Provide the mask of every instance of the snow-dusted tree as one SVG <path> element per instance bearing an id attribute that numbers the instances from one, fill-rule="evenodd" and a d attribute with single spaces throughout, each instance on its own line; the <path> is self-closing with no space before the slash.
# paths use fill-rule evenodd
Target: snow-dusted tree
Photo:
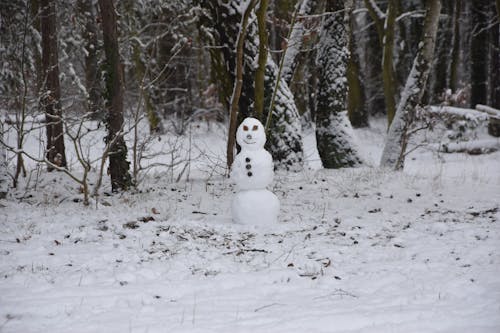
<path id="1" fill-rule="evenodd" d="M 316 0 L 303 0 L 302 2 L 298 2 L 295 6 L 299 6 L 294 14 L 290 28 L 289 37 L 286 41 L 286 45 L 284 50 L 282 72 L 282 76 L 286 83 L 290 85 L 296 69 L 299 64 L 299 54 L 304 43 L 306 31 L 305 23 L 307 15 L 313 14 L 319 5 L 320 1 Z"/>
<path id="2" fill-rule="evenodd" d="M 356 166 L 362 162 L 353 144 L 352 129 L 346 114 L 347 84 L 346 74 L 349 55 L 348 46 L 348 25 L 349 15 L 344 13 L 352 6 L 352 2 L 348 0 L 345 7 L 343 1 L 329 1 L 326 8 L 329 13 L 324 19 L 319 41 L 317 59 L 317 65 L 320 69 L 318 83 L 316 117 L 316 137 L 318 151 L 324 168 L 338 168 Z"/>
<path id="3" fill-rule="evenodd" d="M 381 166 L 391 168 L 398 170 L 404 167 L 405 156 L 409 138 L 411 134 L 410 128 L 415 118 L 417 108 L 418 108 L 425 90 L 426 85 L 433 59 L 441 7 L 440 0 L 428 0 L 426 6 L 426 12 L 422 40 L 419 45 L 419 50 L 416 56 L 410 73 L 407 80 L 393 121 L 389 129 L 381 159 Z"/>
<path id="4" fill-rule="evenodd" d="M 58 166 L 65 167 L 66 161 L 61 102 L 61 92 L 59 78 L 59 65 L 57 35 L 56 11 L 55 0 L 42 0 L 40 8 L 42 43 L 42 55 L 43 81 L 41 95 L 41 104 L 46 116 L 46 135 L 47 139 L 46 146 L 46 153 L 48 161 Z M 49 165 L 48 171 L 53 170 Z"/>
<path id="5" fill-rule="evenodd" d="M 236 41 L 240 29 L 243 10 L 247 8 L 249 1 L 244 2 L 233 0 L 221 1 L 217 3 L 206 0 L 200 0 L 200 4 L 204 11 L 202 30 L 205 32 L 205 37 L 216 45 L 222 45 L 222 48 L 212 48 L 211 55 L 214 75 L 219 83 L 221 95 L 226 105 L 230 105 L 232 88 L 234 84 L 236 75 Z M 280 79 L 274 103 L 268 137 L 267 146 L 273 156 L 277 168 L 296 170 L 301 169 L 303 162 L 303 151 L 300 119 L 290 89 L 284 80 Z M 252 106 L 255 100 L 255 89 L 254 82 L 259 47 L 258 28 L 255 13 L 251 12 L 243 54 L 243 76 L 241 94 L 239 101 L 239 121 L 248 116 L 252 115 Z M 265 90 L 263 124 L 267 118 L 271 101 L 271 93 L 276 85 L 278 68 L 268 53 L 265 68 Z M 209 24 L 215 23 L 215 29 L 210 29 Z"/>
<path id="6" fill-rule="evenodd" d="M 123 81 L 123 74 L 119 51 L 117 24 L 117 14 L 112 0 L 98 0 L 102 21 L 103 41 L 106 58 L 105 65 L 105 69 L 106 91 L 105 89 L 106 123 L 108 133 L 105 142 L 110 143 L 109 166 L 109 172 L 111 179 L 112 191 L 128 190 L 132 184 L 131 177 L 129 171 L 130 164 L 127 158 L 127 148 L 123 136 L 123 98 L 124 94 Z"/>

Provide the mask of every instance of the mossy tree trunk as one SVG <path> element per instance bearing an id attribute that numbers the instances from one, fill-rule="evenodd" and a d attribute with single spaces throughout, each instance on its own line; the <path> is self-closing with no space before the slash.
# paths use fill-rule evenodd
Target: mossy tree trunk
<path id="1" fill-rule="evenodd" d="M 112 191 L 128 190 L 132 185 L 132 181 L 129 171 L 130 167 L 130 163 L 127 159 L 127 149 L 123 135 L 123 105 L 124 87 L 122 65 L 120 60 L 117 27 L 117 15 L 113 4 L 113 0 L 98 0 L 102 18 L 102 25 L 104 48 L 106 58 L 105 63 L 106 99 L 105 103 L 107 114 L 106 120 L 108 133 L 105 141 L 110 144 L 109 165 L 109 172 L 111 179 Z"/>

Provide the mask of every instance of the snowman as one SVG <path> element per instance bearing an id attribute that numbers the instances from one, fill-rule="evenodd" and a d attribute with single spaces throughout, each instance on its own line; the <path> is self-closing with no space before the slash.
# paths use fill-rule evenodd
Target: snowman
<path id="1" fill-rule="evenodd" d="M 268 225 L 276 223 L 279 211 L 280 205 L 278 198 L 271 192 L 265 188 L 273 181 L 273 163 L 271 155 L 264 148 L 266 137 L 263 125 L 256 118 L 247 118 L 239 125 L 236 135 L 237 141 L 241 148 L 240 152 L 235 158 L 231 172 L 231 179 L 235 182 L 237 191 L 232 202 L 232 215 L 235 222 L 240 224 L 257 225 Z"/>

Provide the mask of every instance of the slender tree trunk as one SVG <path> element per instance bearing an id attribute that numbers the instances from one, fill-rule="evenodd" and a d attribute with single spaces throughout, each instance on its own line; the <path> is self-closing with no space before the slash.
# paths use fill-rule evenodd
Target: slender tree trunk
<path id="1" fill-rule="evenodd" d="M 105 141 L 110 144 L 109 167 L 109 171 L 113 191 L 126 190 L 130 188 L 132 184 L 130 173 L 129 174 L 130 163 L 127 159 L 127 148 L 123 136 L 123 105 L 124 87 L 122 65 L 120 60 L 117 27 L 117 15 L 113 4 L 113 0 L 98 0 L 102 18 L 102 28 L 105 54 L 106 58 L 105 65 L 106 96 L 107 126 L 108 134 Z"/>
<path id="2" fill-rule="evenodd" d="M 454 92 L 458 89 L 458 69 L 460 57 L 460 30 L 461 2 L 463 0 L 457 0 L 454 2 L 453 25 L 452 49 L 450 55 L 449 76 L 448 87 Z"/>
<path id="3" fill-rule="evenodd" d="M 355 18 L 352 12 L 354 8 L 354 6 L 348 15 L 350 16 L 349 25 L 349 57 L 347 70 L 348 92 L 348 113 L 349 119 L 353 127 L 364 127 L 368 126 L 368 114 L 366 108 L 364 89 L 360 79 L 359 66 L 359 57 L 357 51 L 357 47 L 355 33 L 356 29 Z"/>
<path id="4" fill-rule="evenodd" d="M 390 127 L 381 159 L 381 166 L 392 168 L 396 170 L 402 169 L 404 165 L 406 150 L 410 133 L 409 132 L 410 127 L 413 123 L 417 109 L 423 96 L 433 59 L 441 7 L 440 0 L 429 0 L 426 5 L 426 14 L 423 31 L 423 35 L 419 50 L 415 58 L 412 69 L 409 75 L 399 103 L 395 117 Z"/>
<path id="5" fill-rule="evenodd" d="M 383 50 L 382 69 L 385 102 L 388 121 L 388 127 L 392 123 L 396 110 L 396 83 L 394 71 L 393 53 L 395 36 L 395 22 L 397 13 L 395 0 L 388 0 L 388 7 L 386 15 L 386 19 L 384 25 Z"/>
<path id="6" fill-rule="evenodd" d="M 98 55 L 97 51 L 98 41 L 97 29 L 95 19 L 95 12 L 93 2 L 92 0 L 78 0 L 78 11 L 82 25 L 82 36 L 84 40 L 85 58 L 85 81 L 86 89 L 88 94 L 87 99 L 87 111 L 91 114 L 93 119 L 103 119 L 102 105 L 98 63 Z"/>
<path id="7" fill-rule="evenodd" d="M 44 77 L 41 104 L 46 116 L 47 151 L 46 156 L 49 161 L 59 166 L 66 167 L 66 160 L 64 140 L 61 103 L 60 102 L 61 94 L 59 78 L 58 53 L 57 45 L 56 14 L 55 0 L 41 0 L 41 20 L 42 42 L 42 64 Z M 54 169 L 49 167 L 49 171 Z"/>
<path id="8" fill-rule="evenodd" d="M 9 180 L 8 175 L 6 149 L 4 145 L 0 143 L 0 199 L 1 199 L 5 198 L 8 192 L 8 186 Z M 4 141 L 4 121 L 0 122 L 0 139 L 3 143 Z"/>
<path id="9" fill-rule="evenodd" d="M 258 25 L 259 46 L 258 57 L 258 65 L 255 74 L 255 94 L 254 109 L 256 118 L 263 121 L 264 105 L 265 96 L 264 95 L 264 88 L 265 70 L 268 54 L 268 43 L 266 23 L 267 14 L 268 0 L 260 0 L 259 6 L 256 12 Z"/>
<path id="10" fill-rule="evenodd" d="M 388 6 L 385 15 L 373 0 L 365 0 L 365 4 L 371 17 L 375 24 L 377 31 L 381 48 L 382 48 L 382 74 L 384 101 L 388 122 L 388 126 L 390 126 L 396 110 L 396 84 L 393 58 L 395 34 L 395 27 L 397 12 L 397 0 L 388 0 Z"/>
<path id="11" fill-rule="evenodd" d="M 345 79 L 347 72 L 347 64 L 349 55 L 347 50 L 348 44 L 348 19 L 349 15 L 344 13 L 344 4 L 340 1 L 329 1 L 326 8 L 326 12 L 338 12 L 325 17 L 318 46 L 317 65 L 320 69 L 317 96 L 316 125 L 316 138 L 318 151 L 324 168 L 338 168 L 355 166 L 362 163 L 353 145 L 349 122 L 345 113 L 347 94 L 347 83 Z M 346 0 L 346 8 L 350 8 L 351 2 Z"/>
<path id="12" fill-rule="evenodd" d="M 34 62 L 36 74 L 35 95 L 38 98 L 43 84 L 44 78 L 42 62 L 42 55 L 40 51 L 40 43 L 36 43 L 32 46 L 33 52 Z M 31 19 L 32 23 L 33 29 L 41 35 L 40 5 L 40 0 L 30 0 Z"/>
<path id="13" fill-rule="evenodd" d="M 435 59 L 429 80 L 430 82 L 429 86 L 426 92 L 428 96 L 424 100 L 431 104 L 436 104 L 442 101 L 443 94 L 448 87 L 447 83 L 449 75 L 448 71 L 451 57 L 449 49 L 451 44 L 453 46 L 453 30 L 454 4 L 448 0 L 447 2 L 443 2 L 443 15 L 439 23 L 435 55 L 436 53 Z"/>
<path id="14" fill-rule="evenodd" d="M 489 39 L 488 36 L 488 8 L 491 0 L 474 0 L 472 4 L 472 32 L 470 49 L 471 53 L 471 107 L 474 108 L 478 104 L 487 104 L 487 93 L 488 89 L 487 85 L 488 81 L 488 52 L 486 52 Z"/>
<path id="15" fill-rule="evenodd" d="M 490 76 L 489 81 L 490 92 L 489 100 L 489 104 L 496 109 L 500 109 L 500 22 L 490 28 L 490 59 L 489 72 Z M 493 12 L 492 19 L 495 19 Z M 496 19 L 500 21 L 500 16 Z M 500 10 L 500 7 L 496 8 Z"/>

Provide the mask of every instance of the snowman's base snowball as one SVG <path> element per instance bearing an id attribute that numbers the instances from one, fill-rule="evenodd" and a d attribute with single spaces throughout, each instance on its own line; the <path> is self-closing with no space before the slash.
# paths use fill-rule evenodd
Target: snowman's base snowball
<path id="1" fill-rule="evenodd" d="M 269 225 L 276 224 L 280 207 L 280 202 L 276 195 L 265 189 L 260 189 L 256 190 L 249 190 L 237 192 L 234 197 L 232 203 L 232 215 L 234 223 L 249 225 Z"/>

